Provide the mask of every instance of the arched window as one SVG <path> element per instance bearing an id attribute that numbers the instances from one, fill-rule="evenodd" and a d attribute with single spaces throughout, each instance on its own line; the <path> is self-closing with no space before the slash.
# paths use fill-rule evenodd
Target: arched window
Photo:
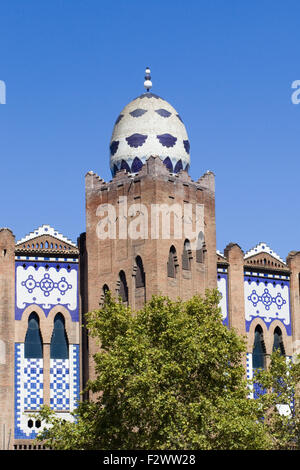
<path id="1" fill-rule="evenodd" d="M 120 285 L 119 290 L 119 295 L 124 303 L 128 301 L 128 288 L 126 278 L 124 271 L 120 271 L 119 276 L 119 281 Z"/>
<path id="2" fill-rule="evenodd" d="M 176 250 L 174 246 L 172 245 L 170 249 L 169 254 L 167 265 L 167 273 L 168 277 L 172 278 L 176 278 L 176 274 L 178 265 L 177 255 L 176 254 Z"/>
<path id="3" fill-rule="evenodd" d="M 184 247 L 182 255 L 182 269 L 190 271 L 191 269 L 191 265 L 192 253 L 190 244 L 189 240 L 185 240 L 184 245 Z"/>
<path id="4" fill-rule="evenodd" d="M 278 350 L 280 351 L 280 355 L 285 356 L 285 350 L 282 337 L 282 333 L 279 327 L 276 327 L 274 331 L 274 332 L 273 351 Z"/>
<path id="5" fill-rule="evenodd" d="M 135 260 L 136 264 L 136 268 L 135 285 L 136 288 L 145 287 L 145 274 L 142 260 L 140 256 L 137 256 Z"/>
<path id="6" fill-rule="evenodd" d="M 54 325 L 53 330 L 50 347 L 50 359 L 69 359 L 69 353 L 68 342 L 66 333 L 65 328 L 65 323 L 63 315 L 59 312 L 54 319 Z"/>
<path id="7" fill-rule="evenodd" d="M 102 288 L 102 292 L 104 296 L 109 290 L 109 288 L 107 284 L 104 284 Z"/>
<path id="8" fill-rule="evenodd" d="M 28 326 L 25 339 L 25 343 L 24 354 L 25 358 L 38 358 L 38 359 L 43 357 L 43 351 L 42 340 L 39 325 L 39 319 L 37 314 L 34 312 L 29 315 L 28 321 Z"/>
<path id="9" fill-rule="evenodd" d="M 255 329 L 255 333 L 253 349 L 252 358 L 252 365 L 253 369 L 264 369 L 265 367 L 265 357 L 266 351 L 264 342 L 263 337 L 263 331 L 260 325 L 258 325 Z"/>
<path id="10" fill-rule="evenodd" d="M 198 235 L 196 251 L 196 262 L 199 263 L 204 263 L 205 242 L 205 240 L 204 235 L 202 231 L 200 231 Z"/>

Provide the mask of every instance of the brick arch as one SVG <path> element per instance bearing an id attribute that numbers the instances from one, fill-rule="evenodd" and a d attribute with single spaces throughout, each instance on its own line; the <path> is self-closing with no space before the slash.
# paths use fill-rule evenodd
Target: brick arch
<path id="1" fill-rule="evenodd" d="M 35 304 L 31 304 L 23 310 L 22 319 L 18 322 L 16 322 L 16 342 L 20 343 L 24 343 L 28 326 L 28 319 L 31 313 L 35 312 L 39 319 L 39 326 L 43 344 L 48 341 L 46 341 L 47 335 L 47 330 L 48 326 L 47 319 L 43 310 L 41 307 Z"/>
<path id="2" fill-rule="evenodd" d="M 169 278 L 176 279 L 177 276 L 179 272 L 179 268 L 178 255 L 177 256 L 178 251 L 178 247 L 176 247 L 176 244 L 172 243 L 169 249 L 167 256 L 167 277 Z"/>
<path id="3" fill-rule="evenodd" d="M 134 257 L 133 268 L 133 275 L 135 278 L 135 287 L 137 288 L 142 287 L 146 287 L 145 280 L 145 274 L 146 276 L 145 268 L 143 260 L 143 258 L 140 254 L 136 254 Z"/>
<path id="4" fill-rule="evenodd" d="M 255 332 L 256 327 L 259 326 L 262 328 L 264 341 L 266 349 L 266 354 L 270 354 L 268 341 L 266 341 L 268 338 L 268 330 L 266 325 L 262 319 L 260 318 L 256 318 L 252 320 L 249 330 L 247 345 L 247 352 L 252 353 L 253 346 L 254 342 Z"/>
<path id="5" fill-rule="evenodd" d="M 120 293 L 121 290 L 124 289 L 123 295 L 125 296 L 123 302 L 129 303 L 130 294 L 129 283 L 130 276 L 128 276 L 128 274 L 125 269 L 120 269 L 118 273 L 115 290 L 116 292 L 116 296 L 117 298 L 122 297 L 122 292 Z M 127 300 L 125 300 L 125 297 L 127 297 Z"/>
<path id="6" fill-rule="evenodd" d="M 54 323 L 54 319 L 57 314 L 60 313 L 63 315 L 65 322 L 65 328 L 69 344 L 75 343 L 79 342 L 76 336 L 76 323 L 72 322 L 71 314 L 66 308 L 60 305 L 55 305 L 50 311 L 47 318 L 48 324 L 47 339 L 49 340 L 46 342 L 50 343 L 52 335 Z"/>
<path id="7" fill-rule="evenodd" d="M 274 332 L 276 328 L 276 327 L 280 328 L 282 335 L 283 342 L 286 356 L 292 356 L 293 353 L 290 339 L 292 338 L 287 335 L 287 334 L 285 325 L 279 320 L 275 319 L 272 323 L 269 329 L 270 340 L 272 341 L 272 346 L 273 344 Z"/>
<path id="8" fill-rule="evenodd" d="M 191 265 L 191 261 L 193 257 L 192 254 L 191 245 L 190 240 L 186 238 L 184 241 L 182 251 L 182 270 L 191 271 L 192 266 Z"/>

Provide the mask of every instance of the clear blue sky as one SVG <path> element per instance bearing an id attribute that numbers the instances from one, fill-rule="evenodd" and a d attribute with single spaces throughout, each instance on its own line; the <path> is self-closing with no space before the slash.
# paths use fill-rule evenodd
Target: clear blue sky
<path id="1" fill-rule="evenodd" d="M 93 170 L 106 180 L 110 179 L 108 146 L 114 122 L 122 108 L 131 100 L 143 92 L 144 68 L 150 66 L 152 73 L 153 91 L 171 103 L 181 115 L 186 125 L 191 144 L 191 177 L 196 180 L 208 169 L 216 174 L 216 201 L 217 247 L 222 251 L 228 242 L 237 242 L 245 252 L 262 240 L 267 243 L 284 259 L 290 250 L 300 250 L 300 205 L 299 190 L 300 106 L 291 103 L 292 82 L 300 78 L 300 1 L 248 0 L 154 0 L 147 2 L 132 0 L 5 0 L 0 3 L 0 79 L 5 81 L 7 89 L 7 105 L 0 105 L 1 204 L 0 209 L 0 226 L 10 226 L 18 239 L 42 224 L 49 224 L 74 240 L 85 230 L 85 198 L 84 177 L 87 171 Z"/>

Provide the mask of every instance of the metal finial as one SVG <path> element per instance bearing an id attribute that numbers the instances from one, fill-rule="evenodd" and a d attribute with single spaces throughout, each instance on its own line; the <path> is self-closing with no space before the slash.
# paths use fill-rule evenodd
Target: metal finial
<path id="1" fill-rule="evenodd" d="M 150 74 L 151 72 L 149 67 L 147 67 L 145 71 L 145 76 L 144 87 L 145 87 L 147 92 L 149 92 L 150 88 L 152 87 L 151 76 Z"/>

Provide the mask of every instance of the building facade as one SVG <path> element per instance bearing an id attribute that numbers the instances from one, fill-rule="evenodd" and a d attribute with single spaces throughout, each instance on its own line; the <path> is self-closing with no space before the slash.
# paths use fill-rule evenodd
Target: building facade
<path id="1" fill-rule="evenodd" d="M 93 358 L 96 346 L 83 327 L 85 313 L 98 308 L 107 289 L 137 310 L 155 294 L 163 294 L 173 298 L 187 299 L 196 294 L 204 295 L 206 289 L 218 288 L 222 296 L 220 304 L 224 325 L 247 337 L 246 374 L 251 379 L 256 368 L 267 366 L 269 357 L 274 348 L 279 348 L 287 358 L 293 358 L 300 350 L 300 252 L 291 251 L 285 262 L 264 242 L 244 253 L 237 244 L 230 243 L 221 254 L 216 248 L 215 181 L 213 172 L 207 172 L 194 182 L 188 174 L 190 163 L 190 144 L 182 118 L 168 102 L 150 92 L 151 80 L 147 70 L 145 85 L 147 91 L 126 105 L 115 122 L 110 145 L 110 164 L 113 179 L 108 183 L 92 171 L 87 172 L 85 182 L 86 212 L 86 230 L 75 243 L 48 225 L 43 225 L 17 242 L 9 228 L 0 229 L 0 449 L 33 449 L 33 440 L 42 424 L 30 416 L 45 403 L 64 419 L 71 419 L 86 380 L 94 377 Z"/>

